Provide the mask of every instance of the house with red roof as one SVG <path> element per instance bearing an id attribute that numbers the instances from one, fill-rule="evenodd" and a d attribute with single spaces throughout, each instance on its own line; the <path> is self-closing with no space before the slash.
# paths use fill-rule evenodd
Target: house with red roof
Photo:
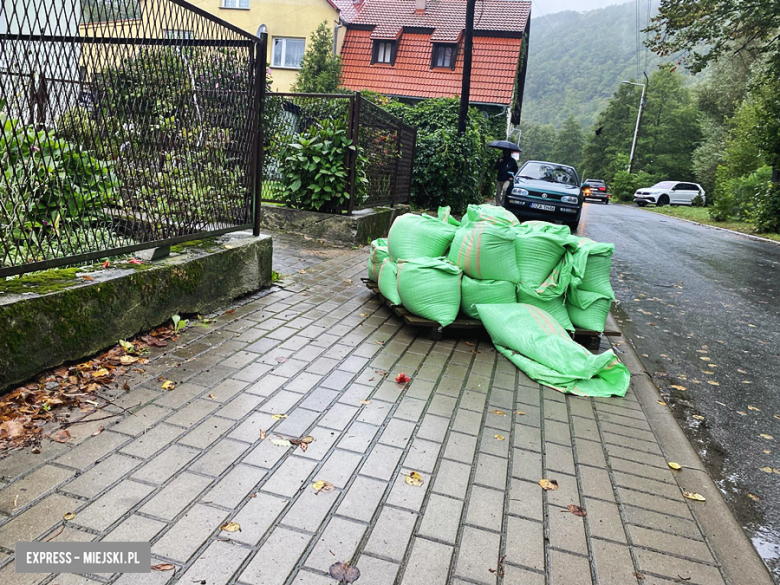
<path id="1" fill-rule="evenodd" d="M 455 97 L 460 95 L 463 70 L 463 41 L 466 18 L 466 0 L 363 0 L 345 25 L 346 31 L 342 48 L 342 86 L 356 91 L 369 90 L 389 96 L 412 100 L 440 97 Z M 514 0 L 478 0 L 475 9 L 470 102 L 488 112 L 506 112 L 509 122 L 516 125 L 520 120 L 527 63 L 531 2 Z"/>

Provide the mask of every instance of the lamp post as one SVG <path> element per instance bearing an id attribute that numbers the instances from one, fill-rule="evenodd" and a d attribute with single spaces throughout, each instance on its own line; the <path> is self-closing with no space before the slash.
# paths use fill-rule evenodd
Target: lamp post
<path id="1" fill-rule="evenodd" d="M 638 132 L 640 125 L 643 108 L 645 104 L 645 98 L 646 88 L 649 84 L 649 80 L 645 72 L 643 72 L 646 80 L 645 84 L 638 83 L 627 81 L 622 81 L 622 83 L 631 85 L 640 86 L 642 87 L 642 91 L 635 130 L 633 138 L 628 168 L 628 173 L 631 173 L 632 166 L 635 153 Z"/>

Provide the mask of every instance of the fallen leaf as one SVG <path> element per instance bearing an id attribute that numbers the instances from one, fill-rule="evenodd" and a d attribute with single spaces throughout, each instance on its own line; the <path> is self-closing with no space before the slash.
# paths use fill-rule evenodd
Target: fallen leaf
<path id="1" fill-rule="evenodd" d="M 157 571 L 161 572 L 173 570 L 176 568 L 173 564 L 166 563 L 162 563 L 164 564 L 158 564 L 151 566 L 151 570 L 153 571 Z"/>
<path id="2" fill-rule="evenodd" d="M 105 368 L 100 368 L 92 374 L 93 379 L 94 378 L 100 378 L 105 377 L 110 375 L 110 372 Z"/>
<path id="3" fill-rule="evenodd" d="M 499 434 L 495 434 L 494 437 L 496 439 L 499 441 L 503 441 L 506 439 L 505 436 Z"/>
<path id="4" fill-rule="evenodd" d="M 278 439 L 273 439 L 272 438 L 271 443 L 277 446 L 287 447 L 291 447 L 293 445 L 292 444 L 289 440 L 285 439 L 281 439 L 277 438 Z"/>
<path id="5" fill-rule="evenodd" d="M 302 274 L 306 274 L 306 270 L 302 269 L 301 269 L 297 271 L 299 272 L 297 273 Z"/>
<path id="6" fill-rule="evenodd" d="M 278 420 L 285 419 L 289 416 L 286 414 L 273 414 L 272 417 L 273 420 Z"/>
<path id="7" fill-rule="evenodd" d="M 71 512 L 68 512 L 63 515 L 63 519 L 66 521 L 69 521 L 74 519 L 75 517 L 75 513 Z"/>
<path id="8" fill-rule="evenodd" d="M 637 572 L 634 572 L 633 574 L 636 578 L 640 580 L 644 580 L 645 578 L 646 577 L 642 574 Z"/>
<path id="9" fill-rule="evenodd" d="M 570 512 L 576 516 L 582 517 L 586 517 L 586 512 L 583 508 L 579 506 L 574 504 L 571 504 L 567 506 L 567 507 Z"/>
<path id="10" fill-rule="evenodd" d="M 506 412 L 497 409 L 492 411 L 493 413 L 499 416 L 506 416 Z"/>
<path id="11" fill-rule="evenodd" d="M 503 564 L 504 561 L 507 555 L 503 555 L 499 560 L 497 569 L 489 568 L 489 572 L 497 575 L 503 577 L 505 574 L 505 570 Z"/>
<path id="12" fill-rule="evenodd" d="M 544 491 L 556 491 L 559 487 L 557 480 L 540 479 L 538 483 Z"/>
<path id="13" fill-rule="evenodd" d="M 774 437 L 771 435 L 763 433 L 762 432 L 759 436 L 764 439 L 769 440 L 774 440 Z"/>
<path id="14" fill-rule="evenodd" d="M 662 401 L 663 400 L 659 400 L 656 402 L 660 405 L 665 406 L 667 405 L 666 402 Z"/>
<path id="15" fill-rule="evenodd" d="M 51 434 L 51 439 L 56 442 L 60 443 L 64 443 L 68 442 L 71 438 L 69 431 L 65 429 L 60 429 Z"/>
<path id="16" fill-rule="evenodd" d="M 774 414 L 773 417 L 774 418 L 778 420 L 780 420 L 780 414 Z"/>
<path id="17" fill-rule="evenodd" d="M 320 492 L 327 493 L 334 492 L 335 486 L 331 483 L 327 481 L 319 480 L 314 482 L 313 482 L 312 486 L 315 491 L 315 494 L 319 494 Z"/>
<path id="18" fill-rule="evenodd" d="M 749 327 L 754 328 L 757 326 L 753 324 L 748 324 Z"/>
<path id="19" fill-rule="evenodd" d="M 210 394 L 207 396 L 211 399 L 217 399 L 217 397 L 214 393 Z"/>
<path id="20" fill-rule="evenodd" d="M 768 466 L 765 466 L 760 468 L 760 470 L 764 472 L 769 474 L 773 473 L 773 469 L 772 468 Z"/>
<path id="21" fill-rule="evenodd" d="M 526 412 L 518 410 L 514 412 L 516 413 L 514 414 L 519 415 L 526 415 Z"/>
<path id="22" fill-rule="evenodd" d="M 683 494 L 685 498 L 697 501 L 706 501 L 705 497 L 697 493 L 684 490 Z"/>
<path id="23" fill-rule="evenodd" d="M 100 427 L 90 435 L 93 436 L 93 437 L 98 435 L 104 431 L 104 427 L 102 426 L 100 426 Z"/>
<path id="24" fill-rule="evenodd" d="M 396 383 L 401 384 L 406 384 L 410 382 L 410 378 L 404 373 L 400 373 L 395 379 Z"/>
<path id="25" fill-rule="evenodd" d="M 235 313 L 236 309 L 229 309 L 224 312 L 224 314 L 229 315 Z"/>
<path id="26" fill-rule="evenodd" d="M 675 462 L 668 462 L 668 465 L 671 469 L 678 470 L 682 469 L 682 466 L 679 464 Z"/>
<path id="27" fill-rule="evenodd" d="M 131 365 L 139 360 L 139 359 L 140 358 L 127 355 L 119 357 L 119 360 L 122 365 Z"/>
<path id="28" fill-rule="evenodd" d="M 705 419 L 705 417 L 701 415 L 693 415 L 693 418 L 700 421 L 704 421 Z"/>
<path id="29" fill-rule="evenodd" d="M 143 261 L 139 260 L 141 259 L 134 258 L 129 260 L 128 261 L 128 262 L 135 265 L 139 265 L 143 264 Z"/>
<path id="30" fill-rule="evenodd" d="M 686 387 L 679 385 L 672 385 L 671 388 L 681 391 L 686 391 L 687 389 Z"/>
<path id="31" fill-rule="evenodd" d="M 234 521 L 230 521 L 221 527 L 222 532 L 223 531 L 230 532 L 234 532 L 241 531 L 241 529 L 240 524 Z"/>
<path id="32" fill-rule="evenodd" d="M 473 347 L 475 346 L 475 344 L 471 342 L 467 341 L 464 341 L 465 345 Z"/>
<path id="33" fill-rule="evenodd" d="M 748 406 L 748 410 L 755 411 L 760 411 L 760 408 L 750 405 Z"/>
<path id="34" fill-rule="evenodd" d="M 707 381 L 707 383 L 713 386 L 719 386 L 719 383 L 715 381 Z"/>
<path id="35" fill-rule="evenodd" d="M 710 358 L 706 356 L 700 356 L 700 359 L 704 361 L 711 361 L 711 358 Z"/>
<path id="36" fill-rule="evenodd" d="M 762 451 L 766 454 L 770 454 L 773 452 L 769 449 L 765 449 Z"/>
<path id="37" fill-rule="evenodd" d="M 276 358 L 276 361 L 281 364 L 285 363 L 290 360 L 286 357 L 280 356 Z"/>
<path id="38" fill-rule="evenodd" d="M 750 493 L 748 493 L 747 496 L 752 500 L 757 502 L 761 500 L 761 498 L 754 494 Z"/>
<path id="39" fill-rule="evenodd" d="M 360 572 L 358 568 L 351 566 L 347 563 L 338 562 L 330 566 L 329 571 L 330 576 L 341 583 L 346 584 L 352 583 L 360 577 Z"/>
<path id="40" fill-rule="evenodd" d="M 417 471 L 412 471 L 411 473 L 405 476 L 405 482 L 410 485 L 418 487 L 423 485 L 424 481 L 421 475 Z"/>
<path id="41" fill-rule="evenodd" d="M 166 380 L 162 385 L 162 389 L 167 390 L 173 390 L 175 387 L 175 382 L 174 382 L 170 380 Z"/>
<path id="42" fill-rule="evenodd" d="M 370 403 L 373 401 L 366 399 L 362 400 L 360 400 L 360 403 L 364 405 L 372 404 Z"/>
<path id="43" fill-rule="evenodd" d="M 739 415 L 746 416 L 747 416 L 747 412 L 741 411 L 736 411 Z"/>
<path id="44" fill-rule="evenodd" d="M 263 440 L 266 438 L 266 433 L 265 431 L 261 429 L 260 432 L 260 439 Z"/>

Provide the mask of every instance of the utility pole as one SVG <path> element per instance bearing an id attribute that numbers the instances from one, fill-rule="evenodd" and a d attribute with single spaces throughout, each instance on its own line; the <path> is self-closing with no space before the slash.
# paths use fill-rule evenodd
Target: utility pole
<path id="1" fill-rule="evenodd" d="M 470 97 L 470 82 L 472 66 L 473 40 L 473 28 L 476 0 L 467 0 L 466 17 L 466 25 L 464 37 L 464 60 L 458 124 L 458 136 L 465 134 Z"/>
<path id="2" fill-rule="evenodd" d="M 641 118 L 645 102 L 645 97 L 647 85 L 649 85 L 649 80 L 645 72 L 643 72 L 646 80 L 645 84 L 636 83 L 634 82 L 624 81 L 621 83 L 633 85 L 642 86 L 642 91 L 635 130 L 633 138 L 629 162 L 628 169 L 629 175 L 631 172 L 635 152 L 638 133 L 640 126 Z"/>

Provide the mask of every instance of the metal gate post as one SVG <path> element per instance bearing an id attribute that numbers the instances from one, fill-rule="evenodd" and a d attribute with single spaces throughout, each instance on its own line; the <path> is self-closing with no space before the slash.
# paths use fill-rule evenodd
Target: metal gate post
<path id="1" fill-rule="evenodd" d="M 268 34 L 264 32 L 259 34 L 259 40 L 254 46 L 254 67 L 255 101 L 253 108 L 255 112 L 253 163 L 253 195 L 254 199 L 253 220 L 253 235 L 256 237 L 260 235 L 261 226 L 263 173 L 264 147 L 264 120 L 265 104 L 267 44 Z"/>
<path id="2" fill-rule="evenodd" d="M 359 159 L 360 102 L 362 98 L 360 92 L 356 92 L 353 97 L 351 112 L 351 134 L 352 144 L 354 148 L 351 152 L 350 160 L 351 162 L 349 172 L 349 188 L 348 215 L 352 215 L 354 207 L 356 192 L 356 182 L 357 178 L 356 169 Z"/>

